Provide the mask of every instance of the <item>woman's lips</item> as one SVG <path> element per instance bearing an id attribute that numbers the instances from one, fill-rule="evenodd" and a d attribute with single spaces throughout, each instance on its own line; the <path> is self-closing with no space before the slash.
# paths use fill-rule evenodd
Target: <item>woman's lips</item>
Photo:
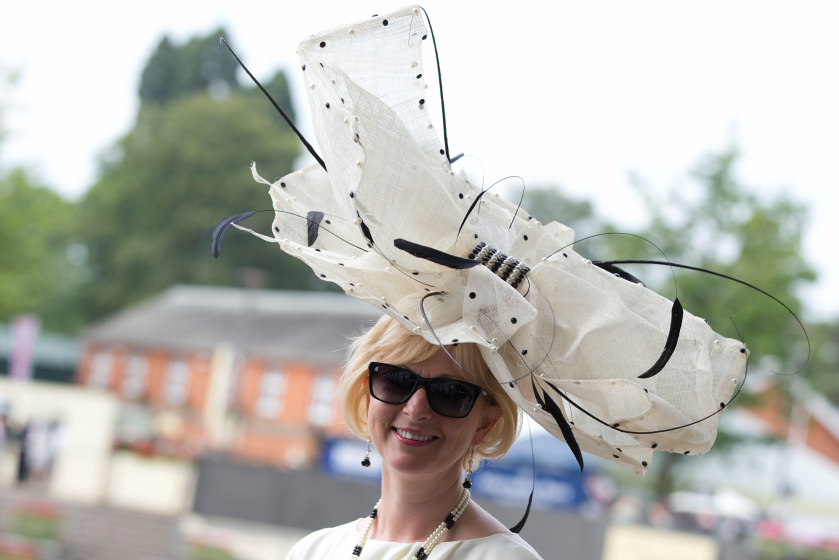
<path id="1" fill-rule="evenodd" d="M 438 438 L 434 436 L 413 433 L 399 428 L 393 428 L 393 431 L 400 442 L 410 445 L 425 445 Z"/>

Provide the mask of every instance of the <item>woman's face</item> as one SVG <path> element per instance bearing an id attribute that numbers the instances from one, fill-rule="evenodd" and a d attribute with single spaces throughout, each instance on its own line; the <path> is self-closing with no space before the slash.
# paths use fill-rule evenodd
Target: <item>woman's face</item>
<path id="1" fill-rule="evenodd" d="M 405 475 L 443 474 L 453 472 L 460 473 L 460 463 L 468 449 L 481 443 L 500 414 L 500 407 L 488 403 L 486 396 L 480 396 L 469 415 L 464 418 L 449 418 L 435 413 L 429 406 L 425 389 L 420 387 L 405 403 L 396 405 L 384 403 L 368 397 L 368 421 L 371 438 L 384 463 L 383 467 Z M 470 381 L 441 349 L 430 358 L 421 362 L 408 364 L 393 364 L 403 366 L 422 377 L 449 377 Z"/>

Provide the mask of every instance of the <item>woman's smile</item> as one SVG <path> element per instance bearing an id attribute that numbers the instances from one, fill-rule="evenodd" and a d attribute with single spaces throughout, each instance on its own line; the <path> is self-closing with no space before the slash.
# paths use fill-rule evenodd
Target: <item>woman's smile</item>
<path id="1" fill-rule="evenodd" d="M 413 445 L 427 443 L 437 439 L 437 437 L 420 433 L 416 433 L 406 430 L 398 428 L 393 428 L 393 430 L 396 435 L 398 440 L 409 445 Z"/>

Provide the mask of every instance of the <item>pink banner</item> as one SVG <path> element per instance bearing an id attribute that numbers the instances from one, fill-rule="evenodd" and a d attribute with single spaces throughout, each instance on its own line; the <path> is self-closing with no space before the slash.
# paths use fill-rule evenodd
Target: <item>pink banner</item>
<path id="1" fill-rule="evenodd" d="M 26 380 L 31 379 L 33 374 L 34 346 L 40 324 L 37 316 L 29 314 L 16 317 L 12 327 L 12 345 L 9 366 L 9 377 L 13 379 Z"/>

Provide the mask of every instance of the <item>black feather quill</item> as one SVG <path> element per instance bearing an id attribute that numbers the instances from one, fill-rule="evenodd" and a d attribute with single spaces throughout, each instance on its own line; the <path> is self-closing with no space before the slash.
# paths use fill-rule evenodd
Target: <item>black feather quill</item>
<path id="1" fill-rule="evenodd" d="M 454 269 L 468 269 L 478 265 L 483 264 L 478 260 L 468 259 L 449 254 L 426 246 L 421 245 L 402 239 L 395 239 L 394 246 L 416 257 L 420 258 Z"/>
<path id="2" fill-rule="evenodd" d="M 596 266 L 603 269 L 624 279 L 632 282 L 638 284 L 643 284 L 643 282 L 633 275 L 620 268 L 609 263 L 604 262 L 592 261 Z"/>
<path id="3" fill-rule="evenodd" d="M 224 238 L 233 225 L 238 223 L 248 218 L 257 212 L 252 211 L 234 215 L 219 222 L 214 229 L 211 240 L 211 247 L 214 258 L 218 258 L 220 255 Z"/>
<path id="4" fill-rule="evenodd" d="M 676 348 L 683 318 L 683 308 L 678 298 L 676 298 L 671 309 L 671 321 L 669 333 L 664 349 L 660 357 L 650 369 L 637 377 L 644 379 L 652 377 L 660 372 L 665 366 L 671 357 Z"/>

